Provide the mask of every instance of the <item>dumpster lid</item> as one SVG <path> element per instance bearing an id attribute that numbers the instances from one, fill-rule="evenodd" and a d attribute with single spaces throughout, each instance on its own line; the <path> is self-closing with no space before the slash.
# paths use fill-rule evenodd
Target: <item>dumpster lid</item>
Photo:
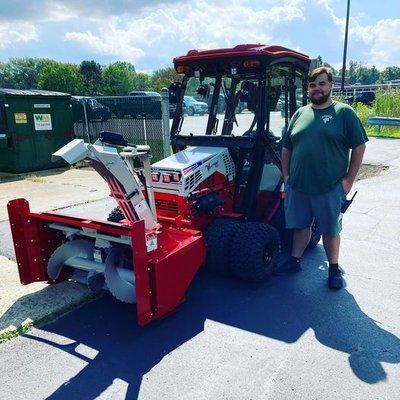
<path id="1" fill-rule="evenodd" d="M 0 88 L 0 94 L 10 95 L 17 96 L 49 96 L 66 97 L 70 97 L 71 95 L 67 93 L 53 91 L 49 91 L 36 89 L 24 90 L 16 89 Z"/>

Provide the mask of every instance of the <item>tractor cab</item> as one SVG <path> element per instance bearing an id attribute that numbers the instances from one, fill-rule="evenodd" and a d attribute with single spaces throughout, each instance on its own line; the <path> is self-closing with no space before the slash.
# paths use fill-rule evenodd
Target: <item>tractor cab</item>
<path id="1" fill-rule="evenodd" d="M 307 77 L 310 61 L 309 57 L 303 54 L 283 47 L 246 44 L 227 49 L 209 50 L 191 50 L 186 55 L 174 58 L 174 65 L 177 72 L 183 75 L 181 83 L 175 85 L 177 104 L 171 130 L 171 143 L 175 153 L 189 146 L 222 147 L 227 148 L 234 162 L 236 173 L 233 201 L 234 211 L 243 214 L 247 220 L 265 219 L 264 210 L 270 215 L 266 222 L 270 219 L 280 202 L 282 182 L 280 159 L 280 139 L 296 109 L 307 102 Z M 208 113 L 204 116 L 189 116 L 184 109 L 184 98 L 188 95 L 209 104 Z M 225 104 L 221 105 L 221 97 Z"/>

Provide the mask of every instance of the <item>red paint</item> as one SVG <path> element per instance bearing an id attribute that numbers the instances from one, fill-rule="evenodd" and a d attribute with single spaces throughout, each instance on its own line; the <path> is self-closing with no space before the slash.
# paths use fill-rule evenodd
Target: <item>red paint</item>
<path id="1" fill-rule="evenodd" d="M 32 282 L 49 280 L 47 273 L 47 263 L 51 255 L 65 240 L 62 233 L 48 227 L 48 223 L 59 223 L 72 227 L 83 227 L 94 229 L 100 234 L 107 234 L 127 236 L 131 238 L 133 266 L 136 279 L 137 311 L 138 324 L 144 325 L 156 319 L 162 318 L 175 310 L 183 300 L 187 289 L 205 258 L 205 246 L 200 231 L 181 228 L 167 224 L 157 230 L 145 231 L 144 221 L 117 223 L 84 219 L 53 213 L 31 213 L 29 203 L 24 199 L 17 199 L 9 202 L 8 207 L 9 216 L 21 284 L 28 284 Z M 158 247 L 155 251 L 147 252 L 146 241 L 146 235 L 152 233 L 157 235 Z M 70 275 L 70 269 L 64 268 L 59 281 L 68 279 Z"/>
<path id="2" fill-rule="evenodd" d="M 186 55 L 174 58 L 173 61 L 175 65 L 184 64 L 185 62 L 189 62 L 207 60 L 212 60 L 220 58 L 228 58 L 237 57 L 242 60 L 245 57 L 250 57 L 261 56 L 274 58 L 287 57 L 292 57 L 304 61 L 310 61 L 309 57 L 302 53 L 280 46 L 269 46 L 258 44 L 242 44 L 244 45 L 239 45 L 232 48 L 227 48 L 211 50 L 190 50 Z"/>

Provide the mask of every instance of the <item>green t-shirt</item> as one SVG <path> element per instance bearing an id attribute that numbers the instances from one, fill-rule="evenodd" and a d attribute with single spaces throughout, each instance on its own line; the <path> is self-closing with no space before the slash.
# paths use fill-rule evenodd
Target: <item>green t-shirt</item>
<path id="1" fill-rule="evenodd" d="M 283 147 L 291 151 L 289 178 L 289 185 L 296 190 L 306 194 L 316 195 L 328 192 L 346 175 L 349 165 L 349 151 L 368 141 L 366 133 L 357 115 L 351 107 L 342 103 L 334 102 L 330 106 L 324 109 L 316 109 L 309 105 L 302 107 L 296 111 L 291 120 L 287 131 L 282 140 Z"/>

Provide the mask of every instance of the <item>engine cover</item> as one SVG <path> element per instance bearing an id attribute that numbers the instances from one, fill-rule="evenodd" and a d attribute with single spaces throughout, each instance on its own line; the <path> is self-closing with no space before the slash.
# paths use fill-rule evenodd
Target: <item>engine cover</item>
<path id="1" fill-rule="evenodd" d="M 151 165 L 153 187 L 155 192 L 171 194 L 186 197 L 200 184 L 214 173 L 218 172 L 227 178 L 228 183 L 235 179 L 235 166 L 227 148 L 197 146 L 199 147 L 190 147 L 160 161 Z"/>

